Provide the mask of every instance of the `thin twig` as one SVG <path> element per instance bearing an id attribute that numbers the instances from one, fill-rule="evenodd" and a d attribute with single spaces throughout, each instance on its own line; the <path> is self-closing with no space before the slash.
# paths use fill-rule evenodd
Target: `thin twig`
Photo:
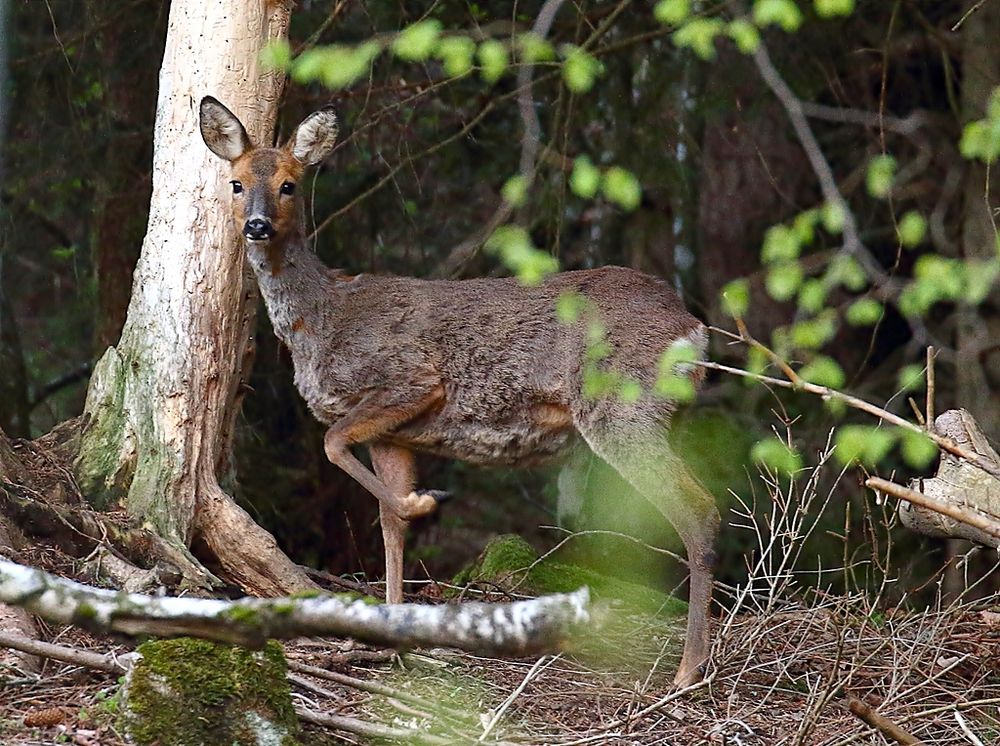
<path id="1" fill-rule="evenodd" d="M 926 411 L 925 420 L 928 431 L 933 430 L 935 417 L 935 358 L 936 356 L 934 347 L 929 345 L 926 352 L 926 378 L 927 382 L 926 401 Z"/>
<path id="2" fill-rule="evenodd" d="M 0 630 L 0 646 L 51 659 L 113 674 L 121 674 L 127 671 L 135 657 L 134 653 L 119 655 L 112 653 L 101 654 L 77 648 L 45 642 Z"/>
<path id="3" fill-rule="evenodd" d="M 558 660 L 559 656 L 553 656 L 546 662 L 546 655 L 539 658 L 523 678 L 519 684 L 496 710 L 485 727 L 478 740 L 479 742 L 485 741 L 492 731 L 500 721 L 506 711 L 516 699 L 524 690 L 530 681 L 542 670 Z"/>
<path id="4" fill-rule="evenodd" d="M 848 701 L 848 708 L 850 712 L 869 725 L 877 729 L 884 735 L 905 746 L 923 746 L 921 741 L 889 719 L 879 714 L 863 702 L 851 696 Z"/>
<path id="5" fill-rule="evenodd" d="M 1000 522 L 972 512 L 961 507 L 937 500 L 917 491 L 878 477 L 869 477 L 865 483 L 869 488 L 880 491 L 902 500 L 912 503 L 983 531 L 995 537 L 1000 538 Z"/>

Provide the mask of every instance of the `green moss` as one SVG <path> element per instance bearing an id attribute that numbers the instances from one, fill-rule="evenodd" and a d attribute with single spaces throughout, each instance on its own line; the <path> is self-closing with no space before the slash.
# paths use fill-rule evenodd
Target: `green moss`
<path id="1" fill-rule="evenodd" d="M 453 581 L 455 585 L 466 585 L 472 582 L 489 582 L 511 590 L 537 594 L 573 592 L 582 586 L 587 586 L 595 600 L 617 600 L 637 610 L 665 614 L 669 616 L 682 616 L 687 614 L 687 603 L 647 587 L 602 574 L 593 570 L 553 561 L 548 558 L 539 562 L 537 554 L 527 542 L 515 535 L 503 535 L 492 540 L 474 564 L 460 572 Z"/>
<path id="2" fill-rule="evenodd" d="M 97 617 L 97 611 L 93 606 L 85 602 L 81 602 L 77 607 L 73 615 L 72 621 L 75 625 L 87 628 L 92 621 Z"/>
<path id="3" fill-rule="evenodd" d="M 233 622 L 244 625 L 253 626 L 259 626 L 261 622 L 261 617 L 259 612 L 254 609 L 242 606 L 232 606 L 219 613 L 218 616 Z"/>
<path id="4" fill-rule="evenodd" d="M 193 746 L 201 744 L 233 744 L 289 746 L 297 743 L 298 725 L 291 701 L 284 657 L 280 645 L 272 641 L 259 651 L 187 638 L 146 642 L 137 649 L 143 657 L 134 667 L 126 689 L 126 702 L 123 711 L 123 726 L 136 743 L 166 746 Z"/>

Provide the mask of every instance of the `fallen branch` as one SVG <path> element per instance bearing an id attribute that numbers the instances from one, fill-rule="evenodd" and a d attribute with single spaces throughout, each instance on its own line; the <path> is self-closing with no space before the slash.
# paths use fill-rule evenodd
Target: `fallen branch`
<path id="1" fill-rule="evenodd" d="M 923 746 L 923 742 L 887 718 L 879 714 L 863 702 L 854 697 L 849 697 L 848 706 L 849 711 L 867 724 L 878 730 L 887 737 L 905 746 Z"/>
<path id="2" fill-rule="evenodd" d="M 1000 545 L 1000 525 L 997 521 L 958 506 L 942 502 L 915 490 L 878 477 L 871 477 L 866 480 L 865 485 L 872 489 L 877 490 L 897 498 L 948 517 L 986 533 L 998 541 L 988 543 L 995 547 Z"/>
<path id="3" fill-rule="evenodd" d="M 135 658 L 134 652 L 121 655 L 113 653 L 102 654 L 71 647 L 45 642 L 0 630 L 0 647 L 16 650 L 33 655 L 76 665 L 113 674 L 123 674 L 127 672 Z"/>
<path id="4" fill-rule="evenodd" d="M 455 744 L 455 740 L 442 737 L 410 729 L 394 728 L 354 718 L 317 712 L 303 708 L 295 707 L 295 713 L 303 721 L 370 738 L 402 740 L 408 743 L 423 744 L 434 746 Z"/>
<path id="5" fill-rule="evenodd" d="M 526 653 L 558 650 L 572 629 L 589 621 L 587 588 L 571 594 L 558 594 L 506 604 L 473 603 L 438 605 L 371 605 L 361 601 L 347 602 L 335 597 L 224 600 L 146 596 L 94 588 L 0 559 L 0 601 L 21 606 L 51 622 L 76 625 L 94 632 L 119 632 L 130 635 L 190 636 L 260 648 L 268 638 L 334 635 L 405 648 L 421 645 L 453 647 L 483 653 L 522 655 Z"/>

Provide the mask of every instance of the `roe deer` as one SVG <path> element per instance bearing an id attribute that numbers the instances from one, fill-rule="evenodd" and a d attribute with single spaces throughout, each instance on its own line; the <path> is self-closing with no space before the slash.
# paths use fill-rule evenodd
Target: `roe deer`
<path id="1" fill-rule="evenodd" d="M 309 247 L 304 234 L 304 204 L 296 189 L 306 167 L 321 162 L 333 149 L 338 129 L 336 114 L 328 108 L 309 115 L 282 148 L 254 146 L 238 118 L 212 96 L 200 102 L 201 134 L 211 151 L 232 164 L 232 216 L 241 234 L 276 334 L 292 352 L 296 385 L 316 418 L 329 427 L 324 441 L 326 456 L 378 498 L 385 547 L 387 602 L 402 603 L 403 538 L 409 521 L 434 511 L 440 492 L 415 490 L 415 451 L 425 451 L 479 464 L 526 465 L 564 454 L 580 439 L 627 480 L 674 525 L 685 546 L 690 565 L 690 600 L 686 641 L 676 683 L 683 686 L 700 679 L 709 648 L 709 611 L 719 514 L 713 499 L 670 448 L 666 430 L 677 403 L 652 394 L 662 352 L 677 340 L 691 340 L 703 355 L 707 332 L 664 281 L 620 267 L 557 273 L 531 288 L 511 278 L 442 281 L 364 274 L 353 276 L 326 267 Z M 581 394 L 586 324 L 565 325 L 556 318 L 557 299 L 568 290 L 582 295 L 601 315 L 611 352 L 605 362 L 641 383 L 644 393 L 633 403 L 616 396 L 594 399 Z M 364 444 L 369 450 L 374 473 L 351 453 L 351 446 Z M 699 368 L 691 376 L 697 385 L 703 376 Z"/>

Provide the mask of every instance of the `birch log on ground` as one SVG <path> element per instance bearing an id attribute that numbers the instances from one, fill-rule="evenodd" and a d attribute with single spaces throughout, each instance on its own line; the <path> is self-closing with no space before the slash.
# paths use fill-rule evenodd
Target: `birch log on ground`
<path id="1" fill-rule="evenodd" d="M 481 653 L 518 655 L 557 650 L 570 633 L 590 620 L 586 587 L 572 594 L 556 594 L 535 599 L 501 604 L 480 603 L 375 605 L 361 600 L 349 602 L 328 594 L 309 598 L 293 598 L 228 600 L 147 596 L 94 588 L 0 558 L 0 602 L 21 606 L 52 623 L 73 624 L 97 633 L 117 632 L 131 635 L 190 636 L 260 648 L 268 639 L 307 636 L 345 636 L 404 649 L 420 645 L 452 647 Z"/>
<path id="2" fill-rule="evenodd" d="M 271 142 L 284 75 L 263 69 L 260 51 L 271 41 L 286 37 L 291 0 L 248 0 L 220 2 L 173 0 L 170 5 L 166 46 L 161 69 L 154 136 L 153 189 L 147 231 L 135 275 L 127 321 L 118 346 L 109 348 L 94 370 L 88 392 L 80 453 L 74 468 L 83 491 L 99 510 L 121 502 L 129 514 L 186 553 L 196 535 L 217 559 L 223 578 L 256 595 L 276 595 L 316 587 L 265 532 L 220 488 L 217 475 L 228 473 L 232 431 L 253 352 L 249 340 L 257 299 L 228 210 L 228 173 L 203 144 L 198 130 L 198 102 L 208 93 L 221 99 L 243 120 L 255 142 Z M 202 586 L 205 575 L 188 580 Z"/>
<path id="3" fill-rule="evenodd" d="M 911 488 L 935 500 L 967 509 L 995 522 L 1000 522 L 1000 481 L 986 472 L 943 451 L 937 473 L 933 478 L 913 480 L 910 484 Z M 1000 538 L 978 528 L 953 519 L 934 511 L 902 501 L 898 509 L 901 522 L 908 528 L 918 533 L 939 538 L 963 538 L 988 547 L 1000 548 Z M 969 412 L 960 409 L 946 411 L 936 418 L 934 425 L 937 432 L 965 448 L 1000 466 L 1000 459 Z"/>

